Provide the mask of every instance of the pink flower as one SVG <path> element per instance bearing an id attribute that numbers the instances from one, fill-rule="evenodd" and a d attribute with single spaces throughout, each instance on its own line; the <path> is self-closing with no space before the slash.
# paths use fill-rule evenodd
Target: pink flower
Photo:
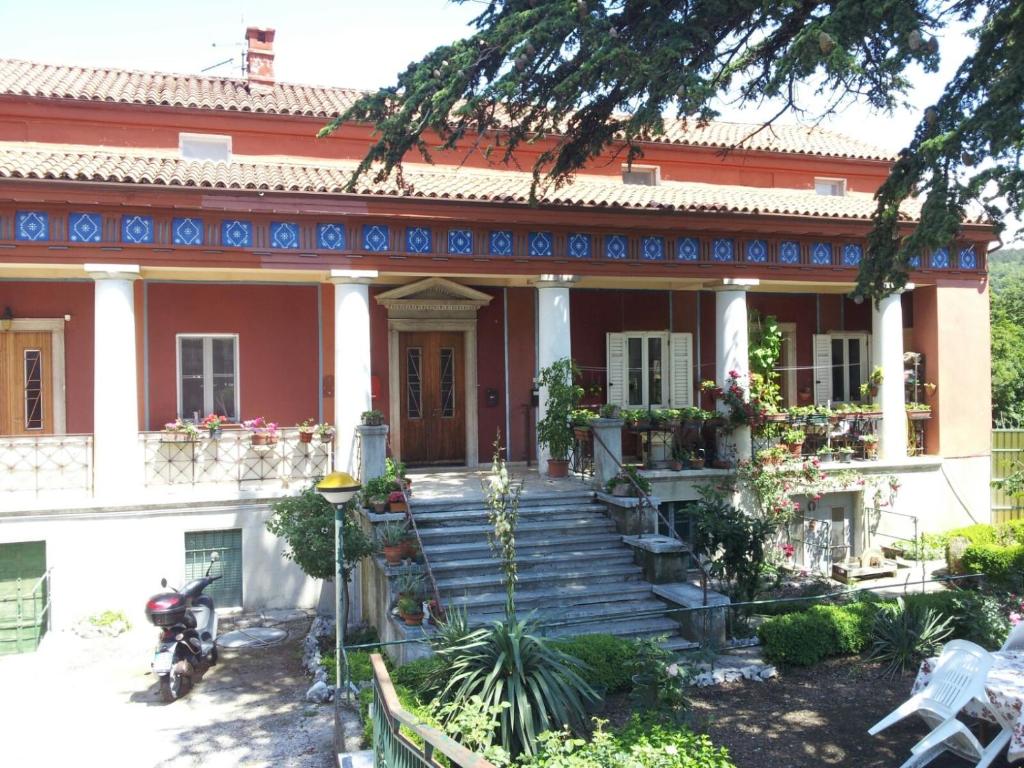
<path id="1" fill-rule="evenodd" d="M 1011 624 L 1015 626 L 1020 623 L 1022 619 L 1022 614 L 1015 612 L 1009 613 L 1009 620 Z"/>

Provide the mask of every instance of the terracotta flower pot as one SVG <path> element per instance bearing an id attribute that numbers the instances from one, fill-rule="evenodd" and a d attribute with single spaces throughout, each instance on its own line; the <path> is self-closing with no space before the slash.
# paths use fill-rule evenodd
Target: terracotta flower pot
<path id="1" fill-rule="evenodd" d="M 404 539 L 401 544 L 401 555 L 402 559 L 414 559 L 418 551 L 418 546 L 415 539 Z"/>
<path id="2" fill-rule="evenodd" d="M 690 468 L 694 470 L 701 470 L 705 468 L 705 459 L 694 459 L 690 461 Z"/>
<path id="3" fill-rule="evenodd" d="M 309 432 L 299 431 L 299 443 L 312 443 L 313 432 Z"/>
<path id="4" fill-rule="evenodd" d="M 798 457 L 802 455 L 803 443 L 793 443 L 787 444 L 787 448 L 792 456 Z"/>
<path id="5" fill-rule="evenodd" d="M 396 545 L 386 545 L 382 547 L 382 549 L 386 562 L 390 565 L 399 565 L 402 561 L 402 547 L 401 543 Z"/>
<path id="6" fill-rule="evenodd" d="M 674 471 L 681 471 L 683 468 L 683 462 L 679 460 L 672 460 L 670 463 L 670 468 Z"/>
<path id="7" fill-rule="evenodd" d="M 564 478 L 568 476 L 568 460 L 561 460 L 549 459 L 547 473 L 549 477 L 556 478 Z"/>
<path id="8" fill-rule="evenodd" d="M 401 617 L 407 626 L 416 626 L 421 624 L 424 615 L 421 611 L 416 613 L 400 613 Z"/>
<path id="9" fill-rule="evenodd" d="M 377 501 L 372 504 L 372 507 L 375 513 L 382 514 L 386 512 L 388 505 L 386 501 Z"/>
<path id="10" fill-rule="evenodd" d="M 389 503 L 389 511 L 392 513 L 403 513 L 408 512 L 408 507 L 407 503 L 403 501 L 399 502 L 393 501 Z"/>

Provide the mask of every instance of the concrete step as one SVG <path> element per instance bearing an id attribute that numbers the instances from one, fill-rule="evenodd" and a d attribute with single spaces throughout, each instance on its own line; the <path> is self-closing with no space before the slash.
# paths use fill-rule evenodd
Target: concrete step
<path id="1" fill-rule="evenodd" d="M 517 538 L 517 553 L 522 557 L 543 553 L 559 554 L 568 546 L 577 551 L 585 551 L 597 557 L 597 552 L 604 550 L 618 551 L 624 548 L 620 537 L 617 533 L 602 532 L 577 535 L 568 541 L 561 539 L 537 539 L 524 542 Z M 486 541 L 475 540 L 451 544 L 430 544 L 427 548 L 427 554 L 432 563 L 449 558 L 471 558 L 480 557 L 482 553 L 490 554 L 490 549 Z"/>
<path id="2" fill-rule="evenodd" d="M 679 625 L 670 619 L 664 618 L 645 618 L 640 620 L 626 619 L 614 621 L 607 621 L 602 618 L 597 618 L 594 622 L 574 624 L 569 626 L 551 628 L 547 635 L 551 637 L 566 637 L 585 634 L 602 633 L 625 637 L 653 637 L 661 635 L 667 635 L 671 638 L 678 634 Z"/>
<path id="3" fill-rule="evenodd" d="M 652 595 L 651 584 L 641 581 L 628 581 L 616 585 L 613 590 L 594 590 L 585 585 L 523 587 L 516 592 L 516 604 L 522 611 L 543 610 L 548 608 L 568 610 L 592 604 L 604 605 L 622 601 L 635 601 Z M 463 606 L 472 611 L 483 613 L 500 613 L 504 606 L 506 597 L 500 586 L 496 590 L 471 594 L 452 594 L 444 596 L 446 604 L 453 606 Z"/>
<path id="4" fill-rule="evenodd" d="M 596 498 L 594 492 L 582 488 L 578 491 L 568 492 L 552 492 L 532 494 L 523 494 L 520 498 L 519 507 L 521 511 L 540 506 L 583 504 L 591 502 Z M 416 495 L 414 486 L 414 493 L 410 499 L 413 512 L 417 516 L 422 513 L 479 509 L 485 509 L 486 505 L 482 497 L 462 499 L 455 498 L 447 499 L 430 499 Z"/>
<path id="5" fill-rule="evenodd" d="M 598 532 L 615 533 L 614 524 L 610 519 L 591 516 L 581 516 L 553 521 L 524 522 L 518 525 L 516 533 L 517 540 L 526 543 L 540 539 L 561 538 L 569 541 L 575 536 Z M 426 547 L 435 542 L 445 544 L 477 540 L 486 542 L 488 533 L 493 530 L 491 526 L 485 525 L 462 525 L 420 529 L 420 536 Z"/>
<path id="6" fill-rule="evenodd" d="M 602 551 L 597 554 L 593 551 L 585 550 L 576 550 L 569 541 L 559 552 L 544 552 L 528 554 L 517 552 L 518 571 L 520 575 L 540 569 L 553 574 L 569 570 L 578 570 L 583 563 L 589 564 L 598 563 L 603 566 L 629 564 L 633 564 L 633 552 L 623 547 Z M 427 551 L 436 579 L 451 574 L 492 573 L 500 574 L 500 562 L 486 549 L 481 557 L 459 559 L 451 558 L 437 558 L 428 546 Z"/>
<path id="7" fill-rule="evenodd" d="M 529 610 L 520 607 L 517 599 L 517 611 L 523 616 L 534 616 L 542 623 L 563 624 L 585 623 L 601 620 L 610 621 L 619 620 L 639 620 L 667 618 L 652 613 L 666 609 L 665 604 L 657 599 L 640 597 L 640 599 L 602 603 L 593 603 L 580 605 L 554 606 Z M 504 606 L 484 613 L 470 611 L 469 618 L 474 623 L 487 623 L 504 617 Z M 637 619 L 637 614 L 648 614 L 641 619 Z"/>
<path id="8" fill-rule="evenodd" d="M 566 586 L 576 584 L 586 585 L 603 584 L 640 580 L 642 576 L 642 569 L 632 563 L 602 567 L 600 563 L 580 563 L 578 568 L 561 571 L 548 571 L 540 569 L 520 574 L 518 578 L 518 585 L 539 585 Z M 502 578 L 501 573 L 495 573 L 463 577 L 436 578 L 439 591 L 444 595 L 458 595 L 501 590 Z"/>
<path id="9" fill-rule="evenodd" d="M 524 508 L 519 510 L 519 519 L 521 523 L 538 520 L 553 520 L 587 515 L 604 516 L 605 506 L 590 502 L 583 503 L 548 505 Z M 468 524 L 488 524 L 487 511 L 484 507 L 459 510 L 429 511 L 414 510 L 415 519 L 418 527 L 423 529 L 441 526 Z"/>

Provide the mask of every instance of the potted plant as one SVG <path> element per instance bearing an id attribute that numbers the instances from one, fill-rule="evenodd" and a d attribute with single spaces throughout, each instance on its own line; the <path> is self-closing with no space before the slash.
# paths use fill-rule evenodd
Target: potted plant
<path id="1" fill-rule="evenodd" d="M 603 419 L 616 419 L 621 418 L 621 410 L 619 405 L 611 403 L 606 403 L 601 406 L 599 410 L 599 416 Z"/>
<path id="2" fill-rule="evenodd" d="M 315 424 L 314 432 L 321 443 L 328 443 L 333 440 L 335 432 L 333 425 L 327 422 Z"/>
<path id="3" fill-rule="evenodd" d="M 884 379 L 883 370 L 880 366 L 875 366 L 867 380 L 861 384 L 859 389 L 862 399 L 873 399 L 877 397 L 879 389 Z"/>
<path id="4" fill-rule="evenodd" d="M 223 426 L 228 421 L 226 416 L 221 416 L 212 412 L 202 419 L 199 426 L 206 431 L 209 438 L 214 440 L 219 439 Z"/>
<path id="5" fill-rule="evenodd" d="M 763 449 L 758 452 L 756 457 L 762 464 L 772 466 L 782 464 L 786 458 L 790 455 L 790 451 L 783 445 L 775 445 L 768 448 Z"/>
<path id="6" fill-rule="evenodd" d="M 931 415 L 931 406 L 927 404 L 911 402 L 906 404 L 906 410 L 908 419 L 912 421 L 917 421 L 930 419 Z"/>
<path id="7" fill-rule="evenodd" d="M 548 475 L 552 477 L 566 477 L 568 473 L 568 457 L 573 444 L 573 433 L 569 418 L 583 394 L 583 389 L 574 382 L 579 371 L 571 359 L 563 358 L 542 369 L 539 374 L 538 383 L 545 395 L 544 413 L 538 421 L 536 428 L 538 442 L 549 452 Z"/>
<path id="8" fill-rule="evenodd" d="M 161 442 L 195 442 L 199 436 L 199 432 L 195 425 L 178 417 L 175 421 L 166 423 L 161 435 Z"/>
<path id="9" fill-rule="evenodd" d="M 299 440 L 302 443 L 311 443 L 317 425 L 314 419 L 310 418 L 303 421 L 297 425 Z"/>
<path id="10" fill-rule="evenodd" d="M 399 599 L 398 604 L 398 610 L 399 614 L 407 626 L 415 626 L 421 624 L 424 615 L 419 601 L 411 597 L 406 596 Z"/>
<path id="11" fill-rule="evenodd" d="M 795 428 L 787 428 L 784 432 L 781 438 L 782 443 L 786 445 L 790 451 L 791 455 L 799 457 L 802 453 L 803 444 L 806 436 L 803 430 Z"/>
<path id="12" fill-rule="evenodd" d="M 827 445 L 820 448 L 817 452 L 817 457 L 821 462 L 829 461 L 833 461 L 833 451 L 831 447 Z"/>
<path id="13" fill-rule="evenodd" d="M 243 426 L 252 432 L 251 443 L 254 446 L 267 446 L 276 444 L 278 441 L 277 429 L 278 427 L 277 423 L 267 421 L 264 417 L 260 416 L 243 422 Z"/>
<path id="14" fill-rule="evenodd" d="M 684 464 L 687 456 L 686 451 L 678 447 L 673 447 L 672 458 L 670 462 L 670 468 L 674 471 L 680 471 L 684 468 Z"/>
<path id="15" fill-rule="evenodd" d="M 651 493 L 651 486 L 649 481 L 639 473 L 636 467 L 627 465 L 606 483 L 606 491 L 614 496 L 621 497 L 638 496 L 638 488 L 646 494 Z"/>
<path id="16" fill-rule="evenodd" d="M 402 491 L 397 490 L 389 492 L 388 501 L 389 511 L 393 513 L 403 513 L 408 512 L 408 506 Z"/>
<path id="17" fill-rule="evenodd" d="M 574 437 L 576 441 L 583 443 L 588 442 L 591 438 L 591 430 L 590 423 L 596 418 L 596 414 L 591 410 L 587 408 L 580 408 L 572 411 L 570 417 L 571 422 L 573 426 Z"/>
<path id="18" fill-rule="evenodd" d="M 697 449 L 697 450 L 689 454 L 688 461 L 690 469 L 695 470 L 701 470 L 705 468 L 705 454 L 703 449 Z"/>
<path id="19" fill-rule="evenodd" d="M 838 455 L 840 463 L 851 463 L 854 452 L 854 448 L 848 446 L 844 446 L 838 449 Z"/>
<path id="20" fill-rule="evenodd" d="M 401 563 L 402 557 L 402 543 L 405 532 L 405 526 L 396 522 L 381 525 L 378 532 L 382 549 L 386 562 L 390 565 L 397 565 Z"/>
<path id="21" fill-rule="evenodd" d="M 419 543 L 415 533 L 410 529 L 407 528 L 402 540 L 402 560 L 415 560 L 419 552 Z"/>
<path id="22" fill-rule="evenodd" d="M 864 446 L 865 459 L 875 459 L 877 455 L 878 443 L 878 439 L 877 435 L 871 434 L 865 434 L 860 436 L 860 440 Z"/>
<path id="23" fill-rule="evenodd" d="M 410 597 L 418 601 L 421 596 L 423 591 L 424 581 L 422 576 L 414 570 L 411 565 L 398 575 L 397 582 L 397 586 L 399 597 Z"/>
<path id="24" fill-rule="evenodd" d="M 373 409 L 362 412 L 361 417 L 361 423 L 365 426 L 381 426 L 384 422 L 384 418 L 381 411 Z"/>
<path id="25" fill-rule="evenodd" d="M 388 497 L 384 495 L 371 495 L 367 497 L 368 507 L 378 514 L 382 514 L 386 512 L 388 507 Z"/>

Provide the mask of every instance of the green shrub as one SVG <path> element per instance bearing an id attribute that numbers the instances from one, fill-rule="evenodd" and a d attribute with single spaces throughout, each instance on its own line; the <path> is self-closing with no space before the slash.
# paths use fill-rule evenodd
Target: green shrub
<path id="1" fill-rule="evenodd" d="M 408 689 L 425 699 L 429 699 L 446 684 L 443 674 L 447 667 L 436 655 L 411 661 L 394 670 L 391 675 L 394 684 Z"/>
<path id="2" fill-rule="evenodd" d="M 950 620 L 951 638 L 968 640 L 991 650 L 997 650 L 1005 640 L 1009 630 L 1008 618 L 998 601 L 993 598 L 968 590 L 944 590 L 939 592 L 910 594 L 906 596 L 906 604 L 932 609 L 939 615 Z"/>
<path id="3" fill-rule="evenodd" d="M 774 662 L 796 666 L 810 666 L 830 656 L 860 653 L 869 643 L 872 624 L 877 608 L 876 604 L 869 602 L 860 602 L 842 606 L 818 605 L 800 613 L 793 613 L 769 618 L 759 628 L 758 633 L 767 657 Z"/>
<path id="4" fill-rule="evenodd" d="M 968 573 L 984 573 L 992 583 L 1002 585 L 1019 584 L 1024 567 L 1024 545 L 1016 544 L 1005 546 L 998 544 L 972 544 L 965 550 L 962 560 L 964 570 Z"/>
<path id="5" fill-rule="evenodd" d="M 553 647 L 583 663 L 577 667 L 577 672 L 591 687 L 610 694 L 628 691 L 631 687 L 631 672 L 636 656 L 636 645 L 631 641 L 608 634 L 589 634 L 551 642 Z"/>
<path id="6" fill-rule="evenodd" d="M 899 597 L 895 604 L 886 603 L 877 613 L 872 631 L 871 657 L 887 663 L 886 673 L 894 676 L 915 668 L 921 660 L 938 653 L 943 643 L 951 635 L 951 618 L 942 616 L 939 612 L 922 602 L 912 603 Z"/>

